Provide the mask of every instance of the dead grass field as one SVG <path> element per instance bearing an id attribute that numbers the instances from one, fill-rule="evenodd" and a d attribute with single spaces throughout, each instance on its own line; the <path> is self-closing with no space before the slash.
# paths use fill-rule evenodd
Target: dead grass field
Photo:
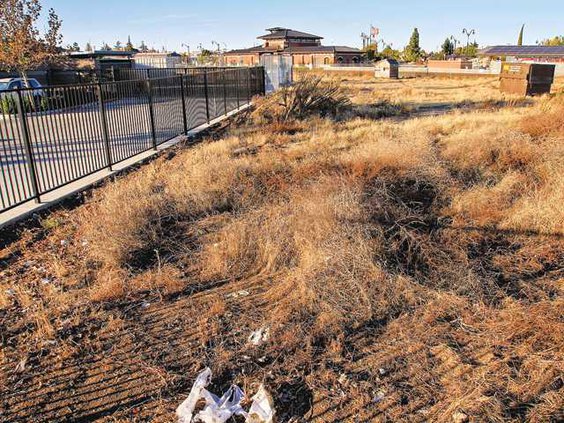
<path id="1" fill-rule="evenodd" d="M 563 370 L 564 194 L 564 83 L 556 83 L 553 96 L 524 101 L 499 94 L 495 79 L 410 79 L 386 82 L 346 74 L 336 81 L 352 103 L 332 118 L 315 116 L 279 121 L 264 116 L 271 100 L 260 100 L 254 113 L 234 126 L 219 140 L 209 140 L 153 162 L 93 192 L 83 206 L 51 213 L 38 228 L 27 228 L 0 250 L 0 421 L 175 421 L 174 410 L 188 393 L 195 375 L 206 365 L 214 370 L 213 390 L 218 391 L 236 382 L 251 395 L 262 382 L 273 395 L 279 421 L 445 421 L 562 421 L 564 405 Z M 259 347 L 248 344 L 248 334 L 261 327 L 270 328 L 270 339 Z"/>

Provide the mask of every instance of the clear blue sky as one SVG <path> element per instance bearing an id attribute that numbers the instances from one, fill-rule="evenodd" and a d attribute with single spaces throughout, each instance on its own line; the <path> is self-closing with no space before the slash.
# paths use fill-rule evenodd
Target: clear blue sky
<path id="1" fill-rule="evenodd" d="M 282 26 L 314 33 L 325 37 L 324 44 L 361 46 L 360 33 L 368 30 L 371 23 L 381 29 L 381 37 L 395 48 L 403 47 L 407 42 L 414 26 L 419 28 L 422 48 L 433 51 L 451 34 L 462 40 L 462 28 L 477 30 L 476 40 L 482 45 L 505 44 L 516 43 L 520 25 L 526 23 L 525 44 L 533 44 L 540 39 L 564 34 L 564 0 L 480 0 L 466 1 L 456 0 L 426 1 L 404 0 L 219 0 L 167 0 L 163 1 L 99 0 L 43 0 L 44 8 L 53 7 L 62 19 L 65 44 L 77 41 L 83 49 L 88 40 L 99 49 L 103 41 L 113 45 L 118 39 L 125 43 L 129 34 L 135 46 L 143 40 L 148 45 L 159 49 L 164 46 L 170 50 L 185 51 L 184 42 L 194 51 L 200 43 L 210 49 L 212 39 L 231 49 L 251 46 L 258 42 L 255 37 L 263 34 L 266 27 Z"/>

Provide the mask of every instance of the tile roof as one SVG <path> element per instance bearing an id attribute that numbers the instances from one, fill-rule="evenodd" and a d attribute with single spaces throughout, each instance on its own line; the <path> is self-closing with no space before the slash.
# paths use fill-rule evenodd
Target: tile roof
<path id="1" fill-rule="evenodd" d="M 313 53 L 317 52 L 324 53 L 360 53 L 359 49 L 343 46 L 290 46 L 283 51 L 286 53 Z"/>
<path id="2" fill-rule="evenodd" d="M 276 39 L 297 38 L 301 38 L 319 40 L 323 39 L 323 37 L 307 33 L 286 28 L 282 28 L 276 27 L 278 28 L 271 28 L 266 30 L 272 33 L 257 37 L 259 39 L 265 40 Z"/>
<path id="3" fill-rule="evenodd" d="M 509 45 L 505 46 L 501 45 L 499 46 L 493 46 L 487 47 L 479 51 L 479 54 L 485 56 L 506 56 L 529 57 L 539 56 L 552 57 L 564 57 L 564 46 L 519 46 Z"/>
<path id="4" fill-rule="evenodd" d="M 282 50 L 269 49 L 262 47 L 255 47 L 244 49 L 231 50 L 225 54 L 230 55 L 235 55 L 239 54 L 242 55 L 246 54 L 269 53 L 306 54 L 307 53 L 311 54 L 316 53 L 362 53 L 359 49 L 343 46 L 292 46 Z"/>

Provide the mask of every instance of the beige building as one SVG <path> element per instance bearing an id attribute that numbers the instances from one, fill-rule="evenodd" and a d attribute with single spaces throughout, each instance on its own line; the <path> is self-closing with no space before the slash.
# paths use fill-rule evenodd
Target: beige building
<path id="1" fill-rule="evenodd" d="M 161 68 L 174 68 L 182 63 L 181 56 L 177 53 L 160 53 L 136 53 L 133 57 L 134 64 L 134 68 L 140 69 Z"/>
<path id="2" fill-rule="evenodd" d="M 352 64 L 361 62 L 362 53 L 359 49 L 343 46 L 324 46 L 320 43 L 323 37 L 286 28 L 277 27 L 268 29 L 268 34 L 258 37 L 263 42 L 262 46 L 230 51 L 225 54 L 225 61 L 227 65 L 238 66 L 251 66 L 260 64 L 261 56 L 267 54 L 283 54 L 292 56 L 294 66 L 300 66 L 317 67 L 322 65 L 339 64 Z"/>

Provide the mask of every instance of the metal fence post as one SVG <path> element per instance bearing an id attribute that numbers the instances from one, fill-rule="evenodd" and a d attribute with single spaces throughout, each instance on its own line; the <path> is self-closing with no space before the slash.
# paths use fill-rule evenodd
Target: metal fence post
<path id="1" fill-rule="evenodd" d="M 247 103 L 250 104 L 251 100 L 251 68 L 248 68 L 246 72 L 247 76 Z"/>
<path id="2" fill-rule="evenodd" d="M 204 82 L 205 90 L 206 110 L 207 122 L 209 125 L 210 121 L 209 100 L 208 83 L 208 78 L 207 71 L 208 70 L 204 69 Z"/>
<path id="3" fill-rule="evenodd" d="M 185 92 L 184 85 L 184 77 L 181 75 L 179 76 L 180 80 L 181 97 L 182 105 L 182 110 L 183 122 L 184 134 L 188 134 L 188 128 L 186 112 Z"/>
<path id="4" fill-rule="evenodd" d="M 240 72 L 241 74 L 240 69 L 237 69 L 236 73 L 237 72 L 235 80 L 235 86 L 237 97 L 237 107 L 239 110 L 240 106 L 240 97 L 239 86 Z"/>
<path id="5" fill-rule="evenodd" d="M 223 92 L 224 104 L 224 112 L 226 116 L 228 112 L 227 107 L 227 89 L 226 74 L 227 72 L 225 68 L 222 71 Z"/>
<path id="6" fill-rule="evenodd" d="M 21 127 L 21 131 L 23 139 L 26 159 L 29 163 L 29 169 L 31 180 L 31 185 L 33 196 L 36 202 L 40 202 L 39 186 L 35 164 L 30 139 L 28 126 L 26 117 L 26 113 L 20 89 L 17 89 L 17 112 Z"/>
<path id="7" fill-rule="evenodd" d="M 108 166 L 109 170 L 112 171 L 113 162 L 111 152 L 109 140 L 109 134 L 106 114 L 103 99 L 102 85 L 99 81 L 96 86 L 98 100 L 100 123 L 102 130 L 102 134 L 107 158 Z"/>
<path id="8" fill-rule="evenodd" d="M 150 122 L 153 147 L 155 151 L 157 150 L 157 146 L 156 133 L 153 102 L 152 89 L 152 84 L 151 79 L 147 79 L 146 83 L 148 92 L 149 109 L 150 115 Z"/>

